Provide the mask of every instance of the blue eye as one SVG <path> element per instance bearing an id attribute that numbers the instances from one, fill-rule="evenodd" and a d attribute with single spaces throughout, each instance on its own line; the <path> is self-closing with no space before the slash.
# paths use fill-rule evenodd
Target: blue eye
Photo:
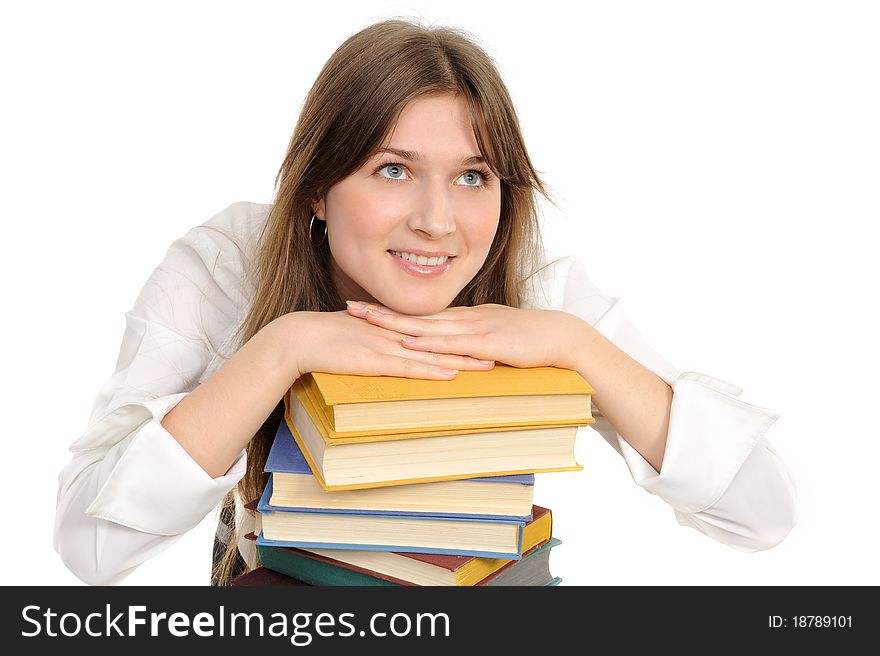
<path id="1" fill-rule="evenodd" d="M 488 169 L 479 168 L 467 171 L 460 176 L 459 180 L 465 179 L 464 186 L 477 189 L 485 187 L 493 177 Z M 405 165 L 395 162 L 387 162 L 378 166 L 374 171 L 387 181 L 397 181 L 406 180 L 405 174 L 407 169 Z M 387 170 L 387 174 L 382 172 Z"/>
<path id="2" fill-rule="evenodd" d="M 464 186 L 478 186 L 482 181 L 482 176 L 479 172 L 475 171 L 469 171 L 462 175 L 462 178 L 469 179 L 477 183 L 477 184 L 467 184 Z"/>
<path id="3" fill-rule="evenodd" d="M 395 180 L 403 179 L 405 178 L 397 177 L 398 173 L 402 175 L 404 171 L 404 167 L 400 165 L 396 164 L 387 164 L 380 167 L 376 172 L 381 172 L 387 169 L 390 175 L 391 176 L 382 176 L 384 177 L 388 177 Z"/>

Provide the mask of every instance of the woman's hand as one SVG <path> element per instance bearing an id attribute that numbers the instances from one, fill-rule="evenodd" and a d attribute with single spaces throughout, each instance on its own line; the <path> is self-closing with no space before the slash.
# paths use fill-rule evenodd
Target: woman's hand
<path id="1" fill-rule="evenodd" d="M 400 314 L 382 306 L 349 302 L 348 313 L 355 317 L 360 317 L 370 324 L 406 336 L 401 342 L 409 351 L 449 356 L 463 356 L 477 360 L 494 360 L 522 368 L 548 366 L 575 369 L 577 331 L 589 326 L 577 317 L 562 311 L 522 309 L 496 304 L 486 304 L 473 307 L 451 307 L 433 315 L 419 317 Z"/>
<path id="2" fill-rule="evenodd" d="M 372 324 L 345 311 L 333 312 L 293 312 L 278 318 L 281 339 L 287 343 L 285 350 L 294 361 L 299 376 L 311 371 L 370 376 L 391 376 L 427 379 L 451 379 L 461 370 L 485 371 L 494 368 L 494 361 L 483 362 L 467 356 L 419 351 L 406 348 L 400 340 L 407 335 L 394 329 Z"/>

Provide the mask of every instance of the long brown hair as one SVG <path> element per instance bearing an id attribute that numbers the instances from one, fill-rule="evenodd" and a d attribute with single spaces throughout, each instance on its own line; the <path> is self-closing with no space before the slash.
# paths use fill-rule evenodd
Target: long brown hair
<path id="1" fill-rule="evenodd" d="M 340 311 L 346 306 L 331 280 L 328 240 L 315 247 L 309 233 L 313 205 L 335 184 L 360 168 L 391 132 L 399 114 L 410 101 L 423 96 L 444 93 L 458 94 L 466 100 L 480 153 L 501 181 L 501 208 L 498 228 L 488 256 L 479 272 L 454 299 L 452 306 L 472 306 L 491 302 L 519 308 L 522 300 L 522 284 L 535 270 L 542 245 L 536 203 L 537 192 L 553 203 L 528 156 L 513 103 L 491 57 L 466 32 L 450 27 L 428 28 L 409 20 L 391 19 L 372 24 L 344 41 L 325 64 L 307 96 L 276 180 L 276 194 L 264 227 L 253 274 L 256 282 L 255 297 L 238 335 L 242 345 L 266 325 L 286 313 L 300 311 Z M 280 403 L 248 445 L 247 471 L 237 488 L 241 500 L 249 501 L 260 497 L 267 477 L 262 470 L 284 403 Z M 237 557 L 237 535 L 231 536 L 216 578 L 221 585 L 229 583 Z M 235 504 L 231 492 L 224 503 Z"/>

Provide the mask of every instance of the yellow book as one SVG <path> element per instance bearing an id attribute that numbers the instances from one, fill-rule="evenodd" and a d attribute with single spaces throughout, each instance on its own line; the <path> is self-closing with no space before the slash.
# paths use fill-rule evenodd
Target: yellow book
<path id="1" fill-rule="evenodd" d="M 482 426 L 515 426 L 559 424 L 581 425 L 590 418 L 592 388 L 576 371 L 553 367 L 519 368 L 498 364 L 491 371 L 462 371 L 453 380 L 432 380 L 395 377 L 342 375 L 315 372 L 302 377 L 303 384 L 326 415 L 330 428 L 338 433 L 357 434 L 390 433 L 432 428 L 436 426 L 471 428 Z"/>
<path id="2" fill-rule="evenodd" d="M 574 448 L 578 427 L 594 421 L 589 412 L 592 389 L 575 371 L 573 378 L 560 369 L 541 368 L 533 372 L 531 389 L 525 382 L 528 375 L 503 373 L 491 378 L 491 372 L 461 372 L 477 376 L 459 385 L 454 381 L 431 381 L 385 377 L 334 376 L 323 374 L 299 378 L 285 397 L 285 421 L 320 485 L 327 490 L 344 490 L 514 474 L 578 470 L 582 468 L 575 459 Z M 435 414 L 433 424 L 424 420 L 418 430 L 398 426 L 388 431 L 379 431 L 373 423 L 369 430 L 340 432 L 334 424 L 319 382 L 329 382 L 330 397 L 338 405 L 341 397 L 364 399 L 394 397 L 398 403 L 407 397 L 406 386 L 412 382 L 414 391 L 408 395 L 415 400 L 445 400 L 440 394 L 445 384 L 447 394 L 464 394 L 469 396 L 453 397 L 464 401 L 483 401 L 487 399 L 541 397 L 541 393 L 525 394 L 529 391 L 553 391 L 546 396 L 580 396 L 580 408 L 577 416 L 568 410 L 557 419 L 545 413 L 540 422 L 521 412 L 514 424 L 509 413 L 506 421 L 494 421 L 493 403 L 483 404 L 482 415 L 472 415 L 464 422 L 443 424 Z M 482 377 L 484 397 L 473 396 Z M 390 391 L 380 391 L 387 380 Z M 565 379 L 571 386 L 567 388 L 561 384 Z"/>

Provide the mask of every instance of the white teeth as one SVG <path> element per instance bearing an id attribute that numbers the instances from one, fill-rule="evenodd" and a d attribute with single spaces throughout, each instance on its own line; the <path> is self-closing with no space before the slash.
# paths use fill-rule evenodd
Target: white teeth
<path id="1" fill-rule="evenodd" d="M 421 256 L 403 252 L 395 251 L 392 250 L 391 253 L 403 259 L 410 261 L 419 265 L 436 266 L 445 262 L 448 258 L 448 256 L 431 257 Z"/>

